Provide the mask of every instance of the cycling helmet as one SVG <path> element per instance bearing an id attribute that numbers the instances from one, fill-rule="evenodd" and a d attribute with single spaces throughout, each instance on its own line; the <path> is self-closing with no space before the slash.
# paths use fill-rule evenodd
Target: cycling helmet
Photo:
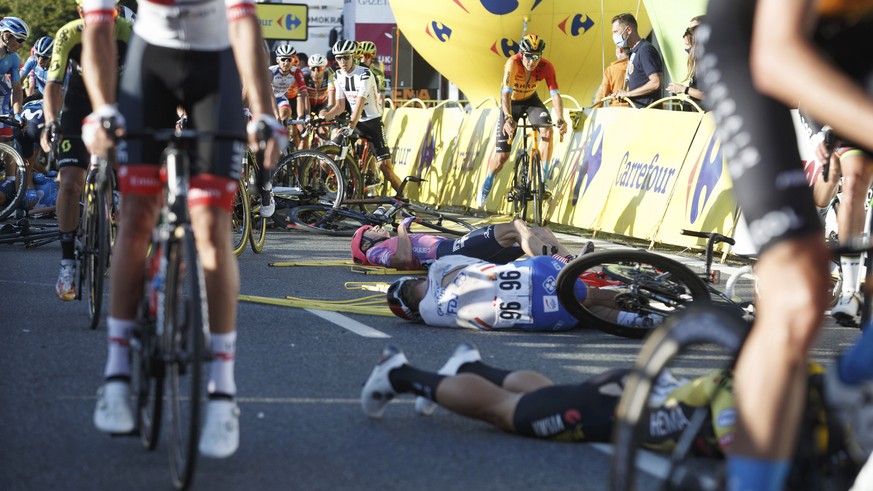
<path id="1" fill-rule="evenodd" d="M 296 55 L 296 50 L 293 46 L 289 45 L 282 45 L 277 48 L 275 53 L 277 57 L 290 57 Z"/>
<path id="2" fill-rule="evenodd" d="M 355 231 L 352 237 L 351 244 L 351 254 L 355 263 L 365 265 L 369 264 L 365 252 L 361 250 L 361 243 L 363 239 L 364 232 L 373 228 L 371 225 L 364 225 Z"/>
<path id="3" fill-rule="evenodd" d="M 352 54 L 352 55 L 356 54 L 357 46 L 357 42 L 350 40 L 342 40 L 335 43 L 332 48 L 332 52 L 335 56 L 337 55 Z"/>
<path id="4" fill-rule="evenodd" d="M 46 58 L 51 56 L 52 51 L 54 42 L 52 37 L 45 36 L 40 38 L 39 38 L 33 46 L 34 52 L 37 56 L 44 57 Z"/>
<path id="5" fill-rule="evenodd" d="M 0 33 L 5 32 L 10 32 L 15 37 L 24 39 L 29 38 L 30 30 L 27 24 L 21 19 L 17 17 L 13 17 L 4 17 L 0 22 Z"/>
<path id="6" fill-rule="evenodd" d="M 327 61 L 325 57 L 317 53 L 310 56 L 308 62 L 308 67 L 319 67 L 323 68 L 327 66 Z"/>
<path id="7" fill-rule="evenodd" d="M 412 276 L 405 276 L 397 280 L 389 286 L 386 295 L 386 299 L 389 307 L 393 314 L 404 319 L 412 321 L 419 321 L 421 317 L 418 310 L 411 307 L 408 302 L 401 294 L 402 289 L 405 284 L 411 281 L 421 281 L 423 278 Z"/>
<path id="8" fill-rule="evenodd" d="M 134 22 L 136 18 L 136 13 L 131 9 L 125 6 L 122 6 L 122 10 L 119 16 L 120 17 L 129 21 Z"/>
<path id="9" fill-rule="evenodd" d="M 525 35 L 520 44 L 520 49 L 522 52 L 534 54 L 542 54 L 545 48 L 545 42 L 538 35 L 534 34 Z"/>
<path id="10" fill-rule="evenodd" d="M 358 55 L 368 55 L 375 56 L 377 51 L 375 43 L 371 41 L 363 41 L 358 44 L 357 51 Z"/>

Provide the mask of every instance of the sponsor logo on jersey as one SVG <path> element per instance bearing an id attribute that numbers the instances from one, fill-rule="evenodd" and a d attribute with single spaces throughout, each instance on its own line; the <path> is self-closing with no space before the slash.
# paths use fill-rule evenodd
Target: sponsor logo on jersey
<path id="1" fill-rule="evenodd" d="M 650 416 L 650 435 L 658 437 L 664 437 L 681 431 L 689 425 L 689 421 L 678 405 L 670 408 L 660 408 L 652 412 Z"/>
<path id="2" fill-rule="evenodd" d="M 466 273 L 462 271 L 458 273 L 455 277 L 452 282 L 455 286 L 460 286 L 462 285 L 466 282 L 468 278 Z"/>
<path id="3" fill-rule="evenodd" d="M 456 252 L 463 247 L 468 237 L 466 235 L 456 240 L 455 240 L 453 244 L 453 252 Z"/>
<path id="4" fill-rule="evenodd" d="M 557 296 L 551 295 L 543 296 L 543 306 L 544 312 L 555 312 L 559 311 L 559 302 Z"/>
<path id="5" fill-rule="evenodd" d="M 564 431 L 566 428 L 562 419 L 561 415 L 551 415 L 539 420 L 534 421 L 531 425 L 534 432 L 537 436 L 550 436 Z"/>
<path id="6" fill-rule="evenodd" d="M 735 408 L 726 408 L 719 413 L 716 420 L 719 427 L 731 427 L 735 426 L 736 422 L 736 417 L 737 413 Z"/>
<path id="7" fill-rule="evenodd" d="M 453 298 L 448 301 L 446 309 L 448 314 L 457 314 L 458 310 L 458 302 L 457 297 L 458 296 L 454 295 Z"/>
<path id="8" fill-rule="evenodd" d="M 543 283 L 543 287 L 549 294 L 553 294 L 555 292 L 556 286 L 556 278 L 550 275 Z"/>

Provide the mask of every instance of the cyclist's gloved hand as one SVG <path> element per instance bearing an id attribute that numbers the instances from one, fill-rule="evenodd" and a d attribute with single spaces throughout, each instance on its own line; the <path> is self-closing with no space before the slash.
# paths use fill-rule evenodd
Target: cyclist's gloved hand
<path id="1" fill-rule="evenodd" d="M 268 132 L 267 139 L 275 142 L 278 152 L 283 151 L 287 146 L 289 141 L 287 129 L 273 117 L 266 114 L 260 114 L 247 124 L 247 131 L 251 142 L 257 142 L 258 138 L 258 130 L 260 123 L 264 124 Z"/>
<path id="2" fill-rule="evenodd" d="M 113 104 L 105 104 L 87 116 L 82 123 L 82 139 L 86 146 L 93 154 L 112 146 L 112 139 L 107 135 L 102 136 L 98 142 L 98 131 L 105 131 L 104 123 L 108 122 L 110 126 L 116 130 L 116 135 L 123 134 L 126 124 L 124 117 Z"/>
<path id="3" fill-rule="evenodd" d="M 15 114 L 14 117 L 15 121 L 22 127 L 25 125 L 25 121 L 23 116 L 19 113 L 17 114 Z"/>
<path id="4" fill-rule="evenodd" d="M 343 136 L 348 137 L 352 135 L 354 130 L 351 126 L 345 126 L 341 128 L 341 130 Z"/>
<path id="5" fill-rule="evenodd" d="M 408 218 L 404 218 L 401 222 L 400 227 L 408 231 L 410 226 L 411 226 L 411 223 L 417 222 L 421 222 L 421 219 L 418 217 L 406 217 Z"/>

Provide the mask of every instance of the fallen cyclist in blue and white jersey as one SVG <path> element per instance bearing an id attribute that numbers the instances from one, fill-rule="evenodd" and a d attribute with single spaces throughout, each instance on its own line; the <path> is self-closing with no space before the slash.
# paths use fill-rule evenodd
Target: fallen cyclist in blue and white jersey
<path id="1" fill-rule="evenodd" d="M 559 303 L 556 288 L 557 276 L 566 263 L 549 256 L 539 256 L 500 265 L 465 256 L 453 255 L 436 260 L 430 266 L 427 277 L 404 276 L 388 287 L 386 297 L 389 307 L 395 315 L 408 320 L 423 321 L 430 326 L 457 327 L 486 330 L 515 329 L 535 331 L 562 331 L 577 328 L 579 321 Z M 663 319 L 659 316 L 649 317 L 630 312 L 621 311 L 615 303 L 616 290 L 595 288 L 580 281 L 575 283 L 576 297 L 594 314 L 621 325 L 642 327 L 655 325 Z"/>

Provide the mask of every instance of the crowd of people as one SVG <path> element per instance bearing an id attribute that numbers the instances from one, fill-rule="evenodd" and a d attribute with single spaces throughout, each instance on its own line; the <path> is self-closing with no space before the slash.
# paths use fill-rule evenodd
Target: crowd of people
<path id="1" fill-rule="evenodd" d="M 872 70 L 866 33 L 873 24 L 873 6 L 836 0 L 813 5 L 772 0 L 743 0 L 739 2 L 710 2 L 708 15 L 693 18 L 681 37 L 688 55 L 685 78 L 666 84 L 661 54 L 641 33 L 635 16 L 622 12 L 610 21 L 616 60 L 607 67 L 594 102 L 615 99 L 613 106 L 647 107 L 665 92 L 686 97 L 713 110 L 736 193 L 761 256 L 756 269 L 765 295 L 758 300 L 756 321 L 733 374 L 720 373 L 707 378 L 735 377 L 732 392 L 709 391 L 705 403 L 736 408 L 736 424 L 724 429 L 718 422 L 713 450 L 728 453 L 727 485 L 730 490 L 777 490 L 784 483 L 805 396 L 809 347 L 822 322 L 828 253 L 812 191 L 802 175 L 790 111 L 799 102 L 816 129 L 817 158 L 831 167 L 827 176 L 843 178 L 839 228 L 843 243 L 864 230 L 864 200 L 873 180 L 873 98 L 864 84 Z M 401 181 L 394 171 L 382 120 L 385 78 L 373 41 L 338 40 L 327 55 L 299 53 L 287 43 L 266 54 L 252 0 L 217 8 L 218 0 L 194 3 L 192 15 L 179 19 L 166 1 L 141 0 L 136 21 L 114 0 L 77 0 L 77 17 L 52 36 L 39 37 L 25 62 L 18 52 L 31 33 L 26 21 L 11 15 L 0 20 L 0 110 L 28 123 L 14 135 L 30 168 L 35 168 L 34 151 L 59 143 L 57 215 L 62 255 L 55 293 L 63 300 L 76 299 L 75 240 L 79 218 L 78 205 L 91 154 L 106 154 L 126 132 L 141 134 L 147 128 L 173 128 L 181 107 L 194 130 L 246 134 L 249 145 L 265 148 L 263 168 L 274 167 L 283 148 L 302 128 L 294 120 L 348 116 L 343 135 L 357 132 L 370 143 L 381 176 L 397 191 Z M 394 236 L 380 227 L 361 226 L 350 243 L 354 262 L 403 270 L 428 269 L 426 277 L 403 277 L 387 288 L 387 305 L 399 317 L 432 325 L 484 329 L 562 330 L 579 324 L 554 297 L 554 277 L 569 260 L 591 251 L 589 244 L 575 256 L 546 228 L 529 227 L 521 221 L 488 226 L 455 240 L 410 232 L 414 217 L 400 223 Z M 462 345 L 436 374 L 415 369 L 398 349 L 387 348 L 360 395 L 365 413 L 378 418 L 393 395 L 410 391 L 420 397 L 415 407 L 426 415 L 438 404 L 517 434 L 554 439 L 607 441 L 625 372 L 611 372 L 574 386 L 557 386 L 540 373 L 503 370 L 483 364 L 475 346 Z M 240 443 L 234 372 L 239 274 L 230 250 L 230 210 L 238 182 L 242 148 L 237 142 L 217 141 L 201 146 L 191 184 L 191 217 L 207 289 L 212 354 L 207 411 L 199 451 L 218 459 L 232 455 Z M 524 117 L 541 133 L 543 161 L 550 161 L 554 126 L 563 135 L 567 128 L 554 64 L 544 57 L 546 40 L 527 32 L 503 67 L 495 151 L 476 201 L 483 206 L 506 160 L 519 122 Z M 107 358 L 93 424 L 104 433 L 131 432 L 129 346 L 145 268 L 144 261 L 115 261 L 112 266 Z M 122 204 L 115 247 L 130 257 L 144 257 L 160 205 L 160 145 L 149 137 L 128 138 L 119 157 Z M 867 404 L 873 393 L 873 329 L 867 329 L 827 374 L 826 395 L 847 423 L 866 454 L 873 448 Z M 846 324 L 859 323 L 860 259 L 852 254 L 842 258 L 843 293 L 832 314 Z M 613 293 L 577 282 L 578 301 L 606 308 L 613 320 L 630 325 L 661 322 L 614 308 Z M 706 384 L 665 378 L 664 395 L 688 406 L 685 392 Z M 554 107 L 555 123 L 536 91 L 545 85 Z M 28 116 L 27 103 L 42 98 L 41 121 Z M 269 216 L 270 187 L 264 187 L 264 216 Z M 834 178 L 821 194 L 829 201 L 836 187 Z M 571 422 L 560 419 L 573 411 L 584 416 Z M 9 199 L 9 183 L 3 183 L 0 199 Z M 828 146 L 830 127 L 840 143 Z M 118 131 L 109 135 L 105 121 Z M 252 117 L 246 124 L 244 104 Z"/>

